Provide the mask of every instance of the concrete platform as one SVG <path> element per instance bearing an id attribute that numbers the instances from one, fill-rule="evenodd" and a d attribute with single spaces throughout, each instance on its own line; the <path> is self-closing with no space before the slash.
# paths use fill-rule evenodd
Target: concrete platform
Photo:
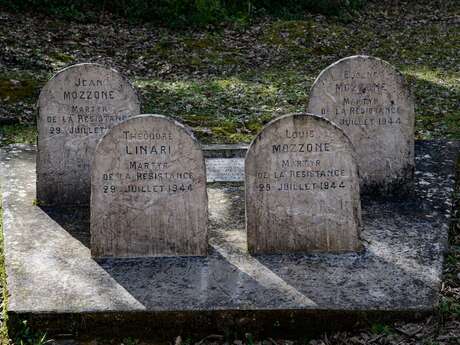
<path id="1" fill-rule="evenodd" d="M 89 255 L 89 209 L 46 209 L 35 206 L 35 148 L 28 146 L 12 146 L 1 151 L 0 161 L 6 270 L 9 296 L 8 311 L 11 322 L 22 319 L 51 333 L 130 335 L 154 335 L 161 338 L 182 334 L 207 334 L 239 331 L 275 335 L 279 333 L 289 336 L 314 330 L 319 331 L 349 326 L 361 322 L 399 318 L 416 318 L 431 312 L 437 306 L 444 252 L 447 245 L 448 224 L 451 211 L 455 160 L 460 148 L 460 142 L 416 142 L 417 169 L 414 195 L 404 200 L 379 200 L 367 198 L 362 200 L 364 229 L 362 234 L 365 250 L 358 254 L 324 255 L 268 255 L 252 256 L 247 253 L 244 225 L 244 186 L 240 183 L 208 184 L 209 201 L 210 255 L 206 258 L 164 258 L 94 261 Z M 242 154 L 226 155 L 225 151 L 220 157 L 237 158 Z M 219 158 L 214 152 L 207 157 Z"/>

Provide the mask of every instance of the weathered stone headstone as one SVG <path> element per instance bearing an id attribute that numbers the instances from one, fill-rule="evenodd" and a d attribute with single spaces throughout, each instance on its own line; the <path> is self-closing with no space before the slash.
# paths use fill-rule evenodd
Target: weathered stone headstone
<path id="1" fill-rule="evenodd" d="M 338 61 L 327 68 L 318 76 L 311 90 L 309 106 L 309 112 L 329 119 L 341 128 L 349 137 L 357 152 L 363 192 L 399 193 L 411 190 L 414 168 L 414 104 L 408 88 L 402 75 L 396 69 L 386 62 L 376 58 L 365 56 L 352 56 Z"/>
<path id="2" fill-rule="evenodd" d="M 310 252 L 335 252 L 354 251 L 360 249 L 359 232 L 361 215 L 359 189 L 359 179 L 354 150 L 349 140 L 341 130 L 323 118 L 307 114 L 294 114 L 281 117 L 269 123 L 253 141 L 247 153 L 245 161 L 246 195 L 246 221 L 249 251 L 253 253 Z"/>
<path id="3" fill-rule="evenodd" d="M 205 165 L 201 147 L 192 135 L 178 122 L 160 115 L 141 115 L 129 119 L 111 129 L 101 140 L 96 149 L 91 177 L 91 252 L 94 257 L 129 257 L 191 255 L 204 256 L 207 252 L 207 198 Z"/>
<path id="4" fill-rule="evenodd" d="M 67 68 L 56 74 L 42 89 L 39 99 L 38 133 L 37 182 L 37 198 L 41 204 L 62 205 L 89 204 L 90 194 L 90 168 L 91 162 L 97 142 L 110 127 L 132 116 L 140 113 L 140 102 L 133 87 L 116 71 L 97 64 L 79 64 Z"/>

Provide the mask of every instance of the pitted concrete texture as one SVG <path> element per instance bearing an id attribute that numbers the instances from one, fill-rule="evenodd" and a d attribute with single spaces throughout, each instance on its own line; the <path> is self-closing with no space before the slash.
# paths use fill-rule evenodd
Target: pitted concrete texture
<path id="1" fill-rule="evenodd" d="M 106 324 L 102 330 L 119 331 L 133 319 L 132 329 L 138 333 L 145 329 L 155 332 L 171 329 L 176 335 L 186 328 L 217 331 L 230 324 L 242 323 L 271 332 L 291 326 L 304 329 L 308 323 L 296 322 L 301 315 L 310 314 L 314 324 L 320 317 L 331 327 L 330 317 L 340 315 L 342 321 L 353 320 L 364 312 L 385 315 L 400 313 L 430 312 L 437 304 L 442 268 L 442 255 L 447 245 L 447 236 L 454 181 L 454 159 L 460 149 L 460 142 L 419 142 L 416 146 L 416 191 L 410 200 L 362 200 L 364 250 L 360 253 L 304 255 L 300 254 L 248 255 L 244 219 L 244 193 L 242 185 L 208 184 L 210 240 L 208 257 L 152 258 L 96 261 L 91 258 L 89 247 L 89 212 L 85 209 L 46 209 L 35 205 L 35 148 L 14 146 L 1 152 L 1 168 L 4 235 L 10 319 L 25 317 L 41 325 L 45 329 L 57 331 L 94 328 L 98 320 Z"/>

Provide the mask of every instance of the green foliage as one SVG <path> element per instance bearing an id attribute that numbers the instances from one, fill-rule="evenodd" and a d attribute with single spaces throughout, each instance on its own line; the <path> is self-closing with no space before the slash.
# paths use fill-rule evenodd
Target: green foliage
<path id="1" fill-rule="evenodd" d="M 46 344 L 50 342 L 47 337 L 46 333 L 41 332 L 37 332 L 31 329 L 28 324 L 26 320 L 23 320 L 15 329 L 16 331 L 13 337 L 14 345 L 42 345 Z"/>
<path id="2" fill-rule="evenodd" d="M 135 338 L 129 337 L 122 339 L 121 345 L 137 345 L 139 344 L 139 340 Z"/>
<path id="3" fill-rule="evenodd" d="M 331 15 L 341 15 L 345 13 L 360 9 L 366 2 L 366 0 L 287 0 L 283 1 L 273 0 L 256 0 L 251 2 L 255 8 L 264 9 L 272 14 L 278 14 L 278 15 L 291 17 L 306 10 L 313 12 Z"/>
<path id="4" fill-rule="evenodd" d="M 0 141 L 1 145 L 6 145 L 16 143 L 35 144 L 37 135 L 36 125 L 24 124 L 13 124 L 11 125 L 4 125 L 0 127 Z"/>
<path id="5" fill-rule="evenodd" d="M 460 301 L 459 301 L 452 297 L 447 297 L 443 296 L 439 304 L 439 312 L 442 319 L 444 320 L 450 317 L 456 318 L 460 318 Z"/>
<path id="6" fill-rule="evenodd" d="M 7 76 L 2 74 L 0 77 L 0 98 L 3 102 L 14 103 L 20 101 L 31 99 L 35 99 L 38 94 L 40 83 L 35 79 L 19 76 Z"/>
<path id="7" fill-rule="evenodd" d="M 381 334 L 388 335 L 392 333 L 394 333 L 393 332 L 390 326 L 384 324 L 376 323 L 371 326 L 371 332 L 375 334 Z"/>
<path id="8" fill-rule="evenodd" d="M 161 0 L 154 1 L 142 0 L 114 0 L 110 1 L 84 0 L 25 0 L 21 1 L 9 0 L 0 0 L 0 7 L 12 11 L 36 11 L 61 18 L 89 22 L 97 20 L 106 13 L 136 21 L 158 22 L 169 25 L 176 25 L 195 24 L 199 25 L 216 24 L 223 21 L 232 20 L 244 20 L 258 13 L 267 13 L 286 17 L 298 17 L 298 13 L 309 12 L 315 12 L 330 15 L 340 15 L 349 13 L 363 6 L 366 0 L 289 0 L 285 1 L 267 0 Z"/>
<path id="9" fill-rule="evenodd" d="M 255 344 L 254 339 L 251 333 L 246 333 L 245 336 L 246 340 L 246 344 L 249 345 L 253 345 Z"/>
<path id="10" fill-rule="evenodd" d="M 9 345 L 8 328 L 8 315 L 7 311 L 8 301 L 8 295 L 6 281 L 7 281 L 5 265 L 4 260 L 4 248 L 3 225 L 3 210 L 2 205 L 0 200 L 0 284 L 2 288 L 1 290 L 3 298 L 2 301 L 2 321 L 0 327 L 0 345 Z"/>

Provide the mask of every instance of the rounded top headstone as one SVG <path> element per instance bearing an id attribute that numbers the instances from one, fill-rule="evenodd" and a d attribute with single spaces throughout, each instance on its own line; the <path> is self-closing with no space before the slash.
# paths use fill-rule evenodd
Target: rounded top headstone
<path id="1" fill-rule="evenodd" d="M 359 230 L 361 219 L 358 170 L 353 146 L 343 131 L 326 119 L 310 114 L 301 113 L 283 116 L 274 120 L 265 126 L 250 145 L 245 159 L 246 199 L 246 214 L 249 252 L 256 253 L 317 252 L 334 252 L 355 251 L 360 249 Z"/>
<path id="2" fill-rule="evenodd" d="M 79 63 L 64 68 L 55 73 L 47 82 L 40 91 L 38 105 L 39 109 L 45 107 L 49 106 L 49 102 L 55 101 L 60 102 L 63 95 L 55 93 L 57 90 L 66 91 L 68 86 L 80 87 L 86 87 L 89 92 L 91 87 L 100 87 L 105 86 L 108 91 L 126 90 L 118 99 L 125 99 L 130 100 L 140 106 L 140 102 L 136 91 L 128 79 L 113 68 L 96 63 Z M 86 95 L 79 95 L 79 97 L 69 96 L 77 101 L 91 101 L 96 102 L 107 99 L 102 97 L 96 98 L 88 94 Z M 115 95 L 112 92 L 112 97 Z M 92 91 L 99 91 L 93 89 Z"/>
<path id="3" fill-rule="evenodd" d="M 68 67 L 60 71 L 51 78 L 43 88 L 40 94 L 38 104 L 38 121 L 37 198 L 42 204 L 60 205 L 89 204 L 90 184 L 90 165 L 97 142 L 107 130 L 116 124 L 140 113 L 140 102 L 136 92 L 128 80 L 113 69 L 92 63 L 84 63 Z"/>
<path id="4" fill-rule="evenodd" d="M 321 72 L 312 86 L 308 112 L 327 118 L 341 128 L 349 137 L 357 151 L 363 192 L 392 193 L 400 193 L 411 189 L 414 169 L 414 102 L 402 74 L 387 62 L 374 57 L 357 55 L 345 58 L 334 63 Z"/>
<path id="5" fill-rule="evenodd" d="M 207 206 L 206 173 L 204 159 L 200 144 L 186 127 L 170 118 L 160 115 L 140 115 L 131 118 L 113 127 L 101 140 L 97 146 L 94 158 L 91 179 L 91 252 L 94 257 L 139 257 L 148 256 L 207 255 Z"/>

